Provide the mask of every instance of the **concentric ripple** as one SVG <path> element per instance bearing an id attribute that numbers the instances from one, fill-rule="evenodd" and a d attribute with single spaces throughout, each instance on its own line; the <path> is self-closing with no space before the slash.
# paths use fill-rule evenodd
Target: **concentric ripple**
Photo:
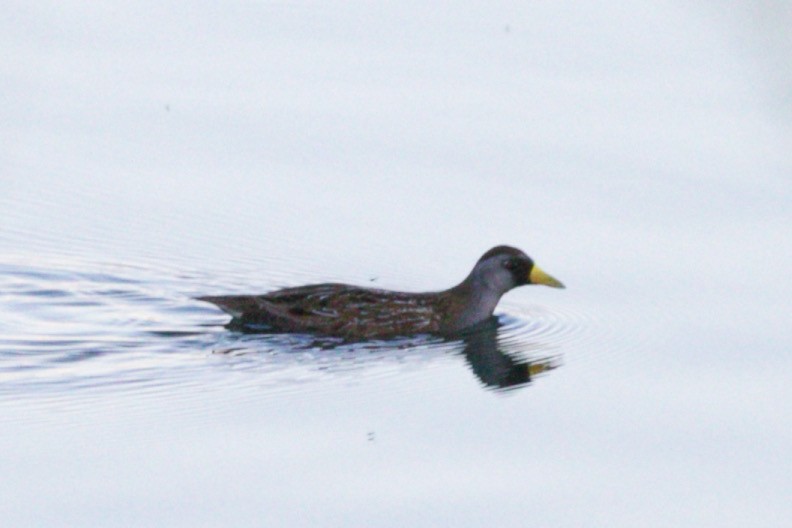
<path id="1" fill-rule="evenodd" d="M 559 347 L 574 344 L 581 344 L 591 337 L 591 331 L 594 324 L 593 318 L 588 314 L 565 308 L 550 307 L 535 305 L 526 306 L 505 302 L 498 308 L 503 313 L 502 317 L 505 324 L 505 337 L 512 339 L 530 339 L 546 343 L 551 346 Z"/>

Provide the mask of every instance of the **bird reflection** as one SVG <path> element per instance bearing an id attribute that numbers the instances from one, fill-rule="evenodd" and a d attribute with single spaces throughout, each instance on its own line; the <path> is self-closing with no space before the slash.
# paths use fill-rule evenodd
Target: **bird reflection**
<path id="1" fill-rule="evenodd" d="M 545 346 L 521 340 L 513 333 L 507 332 L 508 327 L 494 316 L 464 331 L 428 342 L 421 339 L 431 339 L 427 336 L 377 341 L 365 341 L 279 332 L 265 325 L 252 325 L 233 320 L 224 326 L 229 330 L 243 334 L 248 338 L 267 337 L 267 348 L 277 344 L 276 348 L 282 350 L 286 348 L 291 351 L 343 351 L 346 359 L 350 358 L 349 353 L 361 356 L 355 359 L 358 366 L 363 367 L 371 362 L 381 362 L 413 350 L 418 354 L 426 354 L 425 345 L 439 345 L 443 348 L 460 351 L 470 369 L 486 389 L 498 391 L 513 390 L 530 384 L 536 376 L 557 368 L 557 356 L 547 355 Z M 235 346 L 214 352 L 235 355 L 248 352 L 255 352 L 263 343 L 257 339 L 252 351 L 247 338 L 244 344 L 237 342 Z M 291 337 L 288 342 L 278 341 L 278 337 Z M 299 361 L 304 365 L 305 357 L 301 356 Z M 535 357 L 544 349 L 543 357 Z M 378 352 L 373 356 L 365 352 Z M 528 354 L 533 359 L 524 359 Z"/>
<path id="2" fill-rule="evenodd" d="M 514 389 L 525 385 L 531 382 L 535 376 L 553 369 L 558 366 L 553 359 L 548 357 L 531 360 L 519 360 L 515 354 L 537 348 L 537 346 L 526 343 L 512 342 L 503 342 L 499 337 L 499 329 L 503 326 L 496 317 L 492 317 L 482 323 L 460 335 L 464 345 L 463 354 L 469 367 L 480 381 L 488 388 L 498 390 Z"/>

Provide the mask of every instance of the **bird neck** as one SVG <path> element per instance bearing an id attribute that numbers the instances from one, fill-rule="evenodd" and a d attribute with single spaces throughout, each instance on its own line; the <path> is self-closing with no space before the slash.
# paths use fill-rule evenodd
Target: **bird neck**
<path id="1" fill-rule="evenodd" d="M 473 325 L 483 321 L 491 317 L 504 292 L 492 288 L 478 277 L 472 275 L 467 277 L 464 281 L 450 290 L 450 293 L 461 300 L 459 319 L 461 328 Z"/>

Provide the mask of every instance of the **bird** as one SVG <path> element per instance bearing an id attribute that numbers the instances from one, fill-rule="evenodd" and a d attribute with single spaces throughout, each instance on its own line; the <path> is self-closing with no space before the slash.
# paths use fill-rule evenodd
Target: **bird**
<path id="1" fill-rule="evenodd" d="M 232 326 L 260 328 L 279 333 L 303 333 L 357 340 L 388 338 L 421 334 L 452 335 L 490 319 L 501 297 L 513 288 L 530 284 L 540 284 L 556 288 L 565 288 L 562 283 L 539 268 L 529 256 L 519 249 L 504 244 L 488 249 L 479 259 L 467 277 L 458 284 L 446 290 L 429 292 L 403 292 L 335 283 L 326 283 L 286 288 L 259 295 L 202 296 L 196 300 L 212 303 L 232 316 Z"/>

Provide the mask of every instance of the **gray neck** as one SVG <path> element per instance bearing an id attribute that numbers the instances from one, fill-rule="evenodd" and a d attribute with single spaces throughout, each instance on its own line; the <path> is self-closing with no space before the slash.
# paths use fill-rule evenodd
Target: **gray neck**
<path id="1" fill-rule="evenodd" d="M 464 307 L 459 319 L 459 329 L 467 327 L 481 322 L 491 317 L 500 299 L 504 293 L 500 288 L 493 288 L 491 284 L 487 284 L 475 275 L 471 275 L 453 289 L 457 294 L 465 297 Z"/>

